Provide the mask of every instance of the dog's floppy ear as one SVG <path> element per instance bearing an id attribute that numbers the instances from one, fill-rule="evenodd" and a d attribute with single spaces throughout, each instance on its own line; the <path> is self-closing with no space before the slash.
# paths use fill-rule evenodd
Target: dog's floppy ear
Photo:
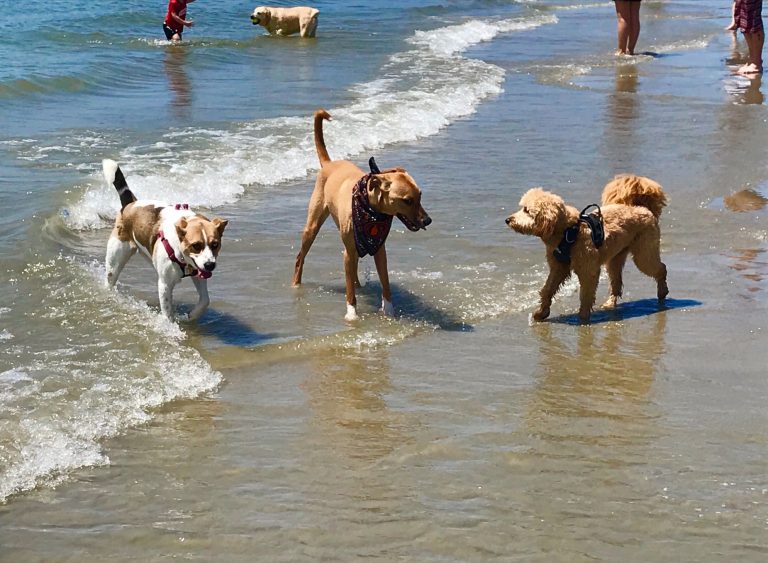
<path id="1" fill-rule="evenodd" d="M 226 226 L 228 225 L 228 220 L 226 219 L 214 218 L 212 221 L 216 228 L 218 232 L 219 236 L 222 236 Z"/>
<path id="2" fill-rule="evenodd" d="M 176 230 L 179 240 L 183 240 L 186 234 L 186 229 L 188 224 L 186 218 L 181 218 L 176 224 Z"/>
<path id="3" fill-rule="evenodd" d="M 553 237 L 558 224 L 558 220 L 560 215 L 562 204 L 554 202 L 545 202 L 536 206 L 534 220 L 534 228 L 537 235 L 543 239 L 548 239 Z"/>
<path id="4" fill-rule="evenodd" d="M 391 182 L 378 176 L 372 175 L 368 184 L 368 194 L 369 198 L 374 197 L 376 198 L 377 204 L 381 205 L 384 197 L 388 194 Z"/>

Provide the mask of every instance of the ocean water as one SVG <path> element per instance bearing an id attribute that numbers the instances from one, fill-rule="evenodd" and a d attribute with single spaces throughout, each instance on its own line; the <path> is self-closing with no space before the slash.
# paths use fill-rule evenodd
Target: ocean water
<path id="1" fill-rule="evenodd" d="M 19 560 L 190 558 L 208 560 L 537 560 L 763 560 L 768 555 L 766 369 L 768 131 L 763 84 L 733 74 L 747 51 L 743 39 L 725 32 L 729 3 L 712 0 L 643 1 L 640 56 L 615 58 L 615 14 L 612 2 L 476 0 L 316 2 L 321 13 L 317 39 L 271 38 L 249 22 L 251 4 L 199 0 L 188 7 L 195 24 L 179 46 L 167 43 L 161 31 L 164 2 L 61 2 L 39 11 L 22 4 L 5 5 L 0 30 L 0 302 L 0 559 Z M 610 177 L 632 171 L 659 180 L 671 198 L 660 222 L 671 293 L 667 309 L 656 308 L 654 283 L 627 265 L 625 303 L 614 313 L 597 311 L 589 327 L 576 323 L 578 283 L 565 285 L 546 324 L 529 321 L 547 272 L 541 242 L 510 232 L 503 222 L 529 187 L 545 185 L 579 208 L 594 202 Z M 337 231 L 329 220 L 307 258 L 302 288 L 289 287 L 317 164 L 310 115 L 320 106 L 334 115 L 324 131 L 332 158 L 405 167 L 418 182 L 434 225 L 417 234 L 395 224 L 387 246 L 396 317 L 377 315 L 380 287 L 370 258 L 361 262 L 360 322 L 344 323 L 344 277 Z M 102 288 L 104 248 L 120 199 L 101 177 L 101 159 L 116 159 L 138 197 L 186 203 L 208 215 L 229 218 L 219 266 L 209 285 L 212 304 L 199 323 L 171 323 L 160 316 L 153 270 L 141 259 L 130 262 L 115 292 Z M 188 310 L 196 297 L 189 283 L 176 288 L 177 307 Z"/>

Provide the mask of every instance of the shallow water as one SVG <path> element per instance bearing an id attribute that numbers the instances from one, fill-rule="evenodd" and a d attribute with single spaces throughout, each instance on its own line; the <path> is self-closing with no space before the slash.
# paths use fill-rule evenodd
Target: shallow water
<path id="1" fill-rule="evenodd" d="M 155 6 L 133 0 L 118 34 L 107 27 L 114 5 L 96 2 L 75 13 L 59 5 L 41 21 L 12 13 L 1 47 L 15 63 L 0 70 L 0 195 L 7 219 L 0 228 L 0 492 L 0 544 L 8 560 L 183 557 L 228 560 L 404 559 L 415 560 L 764 560 L 766 555 L 765 409 L 768 167 L 762 157 L 768 136 L 762 84 L 732 75 L 746 45 L 723 32 L 728 10 L 717 1 L 643 2 L 642 56 L 614 59 L 615 17 L 611 3 L 481 1 L 360 3 L 354 8 L 324 2 L 317 41 L 275 40 L 252 28 L 241 8 L 213 0 L 189 5 L 197 25 L 179 48 L 161 42 Z M 545 185 L 578 207 L 593 202 L 612 175 L 630 170 L 659 180 L 671 198 L 661 221 L 671 294 L 666 309 L 657 309 L 652 282 L 627 265 L 625 302 L 616 312 L 596 312 L 591 326 L 577 325 L 577 283 L 566 285 L 547 324 L 529 323 L 546 271 L 541 242 L 509 232 L 503 221 L 529 186 Z M 316 165 L 309 116 L 320 105 L 334 114 L 325 132 L 332 157 L 405 166 L 418 182 L 433 223 L 426 232 L 410 233 L 396 222 L 388 246 L 396 319 L 378 316 L 379 286 L 371 260 L 361 263 L 360 323 L 346 324 L 339 236 L 329 221 L 308 256 L 302 289 L 289 286 Z M 220 265 L 209 285 L 213 304 L 199 324 L 171 324 L 160 317 L 152 269 L 139 259 L 128 265 L 116 294 L 101 289 L 103 247 L 120 200 L 100 177 L 100 160 L 115 157 L 138 196 L 184 202 L 229 220 Z M 195 300 L 191 286 L 175 291 L 182 309 Z M 24 25 L 37 26 L 32 46 L 24 43 Z"/>

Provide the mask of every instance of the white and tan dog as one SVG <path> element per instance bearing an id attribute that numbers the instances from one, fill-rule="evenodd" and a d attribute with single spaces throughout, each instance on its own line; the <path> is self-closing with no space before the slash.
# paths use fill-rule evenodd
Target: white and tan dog
<path id="1" fill-rule="evenodd" d="M 122 172 L 115 161 L 106 159 L 102 162 L 104 175 L 108 183 L 114 186 L 120 196 L 121 210 L 115 221 L 115 225 L 108 242 L 106 256 L 106 285 L 114 287 L 122 270 L 131 257 L 139 251 L 152 263 L 158 275 L 158 289 L 161 311 L 169 320 L 174 320 L 174 312 L 172 294 L 174 287 L 185 277 L 191 277 L 200 298 L 188 316 L 179 318 L 193 320 L 198 318 L 209 305 L 207 282 L 216 266 L 223 233 L 228 221 L 217 218 L 210 220 L 202 215 L 189 210 L 186 204 L 170 205 L 152 201 L 138 200 L 129 188 Z"/>
<path id="2" fill-rule="evenodd" d="M 311 7 L 295 7 L 287 8 L 258 6 L 250 17 L 253 25 L 262 25 L 271 35 L 286 36 L 299 33 L 301 37 L 315 38 L 318 21 L 319 10 Z"/>

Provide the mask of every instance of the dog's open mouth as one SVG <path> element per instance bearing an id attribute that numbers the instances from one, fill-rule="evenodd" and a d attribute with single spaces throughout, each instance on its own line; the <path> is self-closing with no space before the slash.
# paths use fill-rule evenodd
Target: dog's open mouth
<path id="1" fill-rule="evenodd" d="M 260 23 L 260 19 L 259 18 L 255 16 L 251 16 L 251 18 L 250 18 L 253 25 L 257 25 Z"/>
<path id="2" fill-rule="evenodd" d="M 421 227 L 411 222 L 408 218 L 401 214 L 397 214 L 398 219 L 411 231 L 415 232 L 420 230 L 422 228 L 426 229 L 426 227 Z"/>
<path id="3" fill-rule="evenodd" d="M 200 279 L 208 279 L 212 277 L 212 272 L 209 271 L 201 268 L 202 269 L 198 269 L 197 277 Z"/>

